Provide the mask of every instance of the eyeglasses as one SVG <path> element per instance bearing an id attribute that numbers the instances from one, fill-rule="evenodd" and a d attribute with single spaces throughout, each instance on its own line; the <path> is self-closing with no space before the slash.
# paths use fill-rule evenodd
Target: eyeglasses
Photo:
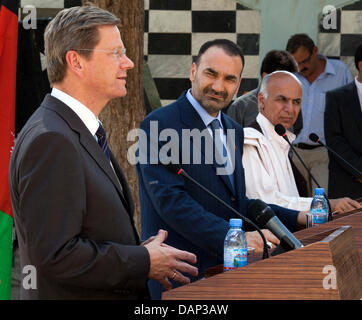
<path id="1" fill-rule="evenodd" d="M 298 65 L 303 65 L 309 62 L 310 61 L 313 54 L 314 53 L 310 53 L 309 57 L 304 60 L 300 62 L 298 62 Z"/>
<path id="2" fill-rule="evenodd" d="M 126 56 L 126 48 L 117 48 L 113 50 L 101 49 L 74 49 L 72 50 L 79 51 L 93 51 L 106 52 L 110 53 L 115 57 L 119 59 L 121 59 L 125 54 Z"/>

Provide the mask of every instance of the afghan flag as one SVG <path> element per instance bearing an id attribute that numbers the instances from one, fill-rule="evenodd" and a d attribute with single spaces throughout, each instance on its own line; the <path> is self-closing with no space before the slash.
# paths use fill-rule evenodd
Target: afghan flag
<path id="1" fill-rule="evenodd" d="M 19 0 L 0 0 L 0 300 L 11 299 L 11 277 L 12 255 L 12 230 L 13 220 L 8 178 L 9 163 L 12 149 L 14 144 L 15 110 L 16 78 L 17 47 L 18 29 L 18 16 Z"/>

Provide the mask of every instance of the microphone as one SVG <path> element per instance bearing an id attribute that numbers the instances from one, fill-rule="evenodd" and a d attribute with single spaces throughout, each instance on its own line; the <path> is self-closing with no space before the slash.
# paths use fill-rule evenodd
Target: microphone
<path id="1" fill-rule="evenodd" d="M 243 221 L 247 223 L 256 229 L 256 230 L 260 235 L 262 239 L 264 244 L 263 253 L 263 259 L 265 259 L 269 257 L 268 252 L 268 247 L 267 242 L 264 235 L 256 224 L 249 219 L 242 215 L 228 204 L 218 197 L 213 193 L 201 184 L 194 179 L 184 170 L 182 168 L 179 164 L 170 163 L 170 164 L 165 165 L 168 170 L 178 175 L 181 175 L 196 185 L 230 210 L 243 220 Z"/>
<path id="2" fill-rule="evenodd" d="M 307 171 L 312 180 L 314 181 L 318 188 L 322 188 L 314 177 L 309 169 L 304 162 L 300 156 L 296 151 L 294 147 L 290 142 L 286 134 L 286 130 L 282 124 L 276 124 L 274 128 L 276 133 L 280 136 L 282 136 L 287 142 L 302 164 Z M 330 202 L 327 196 L 325 195 L 324 195 L 327 201 L 329 209 L 328 220 L 328 221 L 332 221 L 332 212 Z"/>
<path id="3" fill-rule="evenodd" d="M 353 171 L 353 175 L 356 179 L 360 179 L 362 176 L 362 172 L 356 168 L 351 164 L 348 162 L 341 156 L 332 149 L 322 142 L 321 141 L 317 134 L 313 133 L 312 132 L 309 136 L 309 139 L 314 142 L 319 144 L 319 145 L 323 146 L 328 149 L 328 150 L 345 164 Z"/>
<path id="4" fill-rule="evenodd" d="M 307 171 L 311 178 L 316 184 L 319 187 L 317 188 L 321 188 L 319 184 L 313 176 L 302 159 L 296 151 L 294 147 L 290 142 L 287 135 L 286 134 L 286 130 L 282 124 L 276 124 L 274 128 L 276 133 L 280 136 L 282 136 L 287 142 L 289 144 L 293 151 L 301 162 L 304 167 Z"/>
<path id="5" fill-rule="evenodd" d="M 257 223 L 261 228 L 267 227 L 280 241 L 280 245 L 273 251 L 272 256 L 284 252 L 303 247 L 302 243 L 290 232 L 274 213 L 272 209 L 264 202 L 258 199 L 250 203 L 248 210 L 251 216 Z"/>

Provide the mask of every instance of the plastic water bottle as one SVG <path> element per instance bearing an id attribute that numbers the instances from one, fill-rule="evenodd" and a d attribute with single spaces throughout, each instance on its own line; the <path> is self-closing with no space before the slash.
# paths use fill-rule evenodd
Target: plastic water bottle
<path id="1" fill-rule="evenodd" d="M 245 235 L 242 229 L 241 230 L 242 224 L 242 219 L 230 219 L 229 224 L 230 228 L 225 238 L 224 243 L 224 271 L 228 271 L 245 266 L 247 263 L 247 243 Z"/>
<path id="2" fill-rule="evenodd" d="M 324 196 L 324 188 L 316 188 L 314 191 L 315 195 L 312 201 L 310 210 L 311 220 L 311 226 L 319 225 L 328 222 L 328 204 Z"/>

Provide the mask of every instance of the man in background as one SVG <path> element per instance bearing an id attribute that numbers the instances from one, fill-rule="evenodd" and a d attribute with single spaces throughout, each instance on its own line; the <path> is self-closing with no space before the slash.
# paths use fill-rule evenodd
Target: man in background
<path id="1" fill-rule="evenodd" d="M 362 73 L 362 44 L 360 44 L 355 53 L 355 65 L 359 73 L 352 82 L 340 88 L 327 92 L 326 97 L 326 102 L 325 119 L 324 123 L 326 142 L 329 147 L 340 155 L 362 173 Z M 359 177 L 357 173 L 337 158 L 331 153 L 329 153 L 329 193 L 331 197 L 342 197 L 346 195 L 350 196 L 355 199 L 362 198 L 362 177 Z"/>
<path id="2" fill-rule="evenodd" d="M 244 145 L 243 164 L 245 171 L 246 195 L 250 198 L 260 198 L 267 202 L 300 211 L 309 211 L 312 198 L 300 197 L 296 184 L 290 160 L 288 155 L 290 147 L 286 140 L 275 132 L 275 125 L 281 124 L 286 131 L 287 138 L 291 142 L 295 139 L 295 135 L 289 131 L 297 119 L 302 101 L 302 86 L 299 80 L 291 73 L 284 71 L 276 71 L 264 77 L 258 96 L 258 100 L 260 112 L 251 127 L 244 128 Z M 361 207 L 359 203 L 348 198 L 341 199 L 330 199 L 331 210 L 342 212 Z"/>
<path id="3" fill-rule="evenodd" d="M 286 50 L 292 54 L 298 65 L 299 71 L 296 75 L 303 85 L 303 93 L 301 109 L 303 122 L 303 126 L 294 143 L 298 153 L 304 161 L 314 177 L 325 190 L 328 195 L 328 155 L 326 150 L 318 144 L 310 141 L 309 137 L 310 133 L 316 133 L 324 143 L 324 129 L 325 93 L 330 90 L 340 87 L 352 81 L 351 73 L 343 62 L 335 59 L 329 59 L 318 53 L 318 49 L 311 38 L 305 34 L 294 34 L 287 42 Z M 295 164 L 308 182 L 309 190 L 309 196 L 312 196 L 312 191 L 316 186 L 299 160 L 294 155 L 293 158 Z"/>
<path id="4" fill-rule="evenodd" d="M 260 90 L 260 83 L 259 86 L 253 90 L 237 98 L 230 106 L 227 110 L 227 114 L 234 120 L 240 124 L 244 127 L 247 127 L 254 122 L 259 112 L 258 103 L 258 94 Z M 298 67 L 293 57 L 289 52 L 282 50 L 272 50 L 266 54 L 262 62 L 260 74 L 262 80 L 266 75 L 278 70 L 283 70 L 291 72 L 298 72 Z"/>

